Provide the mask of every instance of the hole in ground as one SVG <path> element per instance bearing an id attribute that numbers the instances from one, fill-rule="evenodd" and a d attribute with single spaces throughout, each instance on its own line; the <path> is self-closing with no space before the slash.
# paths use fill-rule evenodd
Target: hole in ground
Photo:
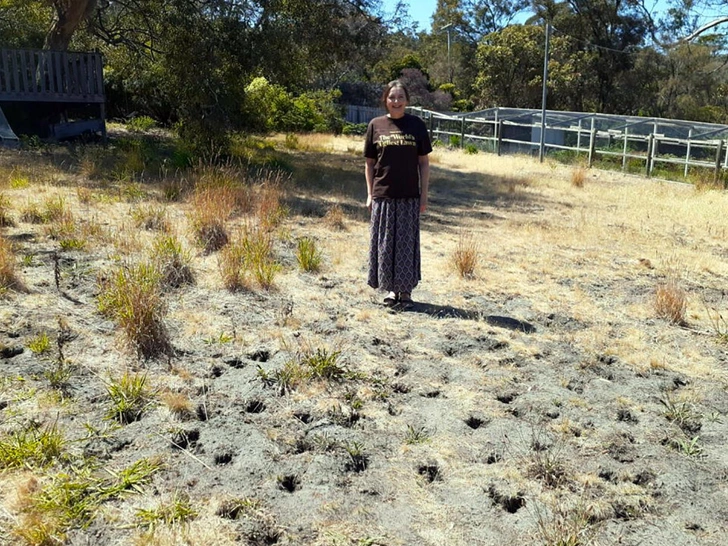
<path id="1" fill-rule="evenodd" d="M 474 430 L 476 430 L 482 426 L 485 422 L 484 420 L 478 417 L 474 416 L 470 416 L 465 420 L 465 424 L 469 427 Z"/>
<path id="2" fill-rule="evenodd" d="M 285 475 L 278 477 L 278 485 L 279 489 L 292 493 L 299 489 L 301 484 L 301 481 L 299 477 L 295 475 Z"/>
<path id="3" fill-rule="evenodd" d="M 245 408 L 246 413 L 256 413 L 254 414 L 262 413 L 266 408 L 264 402 L 255 399 L 248 402 Z"/>
<path id="4" fill-rule="evenodd" d="M 424 477 L 427 482 L 430 483 L 441 479 L 440 470 L 438 465 L 433 463 L 427 463 L 429 464 L 420 465 L 417 470 L 418 474 Z"/>
<path id="5" fill-rule="evenodd" d="M 503 494 L 496 489 L 494 485 L 491 485 L 487 492 L 490 498 L 493 500 L 494 504 L 501 506 L 506 511 L 510 513 L 515 513 L 525 505 L 525 499 L 522 493 L 517 493 L 514 495 Z"/>

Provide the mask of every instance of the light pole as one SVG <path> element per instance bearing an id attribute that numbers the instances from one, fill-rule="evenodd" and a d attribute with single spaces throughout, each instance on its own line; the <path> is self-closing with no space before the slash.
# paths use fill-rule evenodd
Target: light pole
<path id="1" fill-rule="evenodd" d="M 452 75 L 451 52 L 451 42 L 450 31 L 454 24 L 450 23 L 441 28 L 440 31 L 447 31 L 447 49 L 448 65 L 448 69 L 449 83 L 453 84 L 452 83 L 453 75 Z"/>

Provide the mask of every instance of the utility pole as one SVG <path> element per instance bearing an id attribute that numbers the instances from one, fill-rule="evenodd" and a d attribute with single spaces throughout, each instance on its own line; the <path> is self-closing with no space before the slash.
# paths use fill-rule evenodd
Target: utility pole
<path id="1" fill-rule="evenodd" d="M 540 132 L 539 155 L 539 161 L 543 163 L 545 152 L 546 115 L 547 89 L 548 75 L 549 45 L 551 29 L 551 25 L 547 21 L 546 25 L 545 36 L 544 65 L 543 75 L 542 96 L 541 127 Z"/>
<path id="2" fill-rule="evenodd" d="M 451 58 L 451 39 L 450 32 L 454 24 L 450 23 L 441 28 L 440 31 L 447 31 L 447 47 L 448 69 L 449 83 L 452 83 L 453 79 L 452 67 Z"/>

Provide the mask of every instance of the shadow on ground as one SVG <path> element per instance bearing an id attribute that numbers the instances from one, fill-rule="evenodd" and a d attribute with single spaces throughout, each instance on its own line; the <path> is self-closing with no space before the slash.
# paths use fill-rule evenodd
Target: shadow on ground
<path id="1" fill-rule="evenodd" d="M 504 316 L 492 315 L 486 315 L 478 311 L 466 310 L 450 306 L 444 306 L 433 304 L 417 302 L 413 302 L 405 305 L 401 304 L 395 305 L 392 309 L 399 312 L 408 312 L 424 314 L 428 315 L 434 318 L 454 318 L 470 320 L 482 321 L 492 326 L 498 327 L 530 334 L 536 332 L 536 327 L 530 323 L 513 318 Z"/>

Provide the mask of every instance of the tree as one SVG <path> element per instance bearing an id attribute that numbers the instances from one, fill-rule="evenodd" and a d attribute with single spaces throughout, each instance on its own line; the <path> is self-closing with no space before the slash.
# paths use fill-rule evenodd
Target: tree
<path id="1" fill-rule="evenodd" d="M 97 0 L 48 0 L 54 10 L 54 15 L 52 23 L 44 44 L 44 49 L 63 50 L 67 50 L 74 34 L 81 24 L 89 18 L 90 18 L 97 6 Z"/>

